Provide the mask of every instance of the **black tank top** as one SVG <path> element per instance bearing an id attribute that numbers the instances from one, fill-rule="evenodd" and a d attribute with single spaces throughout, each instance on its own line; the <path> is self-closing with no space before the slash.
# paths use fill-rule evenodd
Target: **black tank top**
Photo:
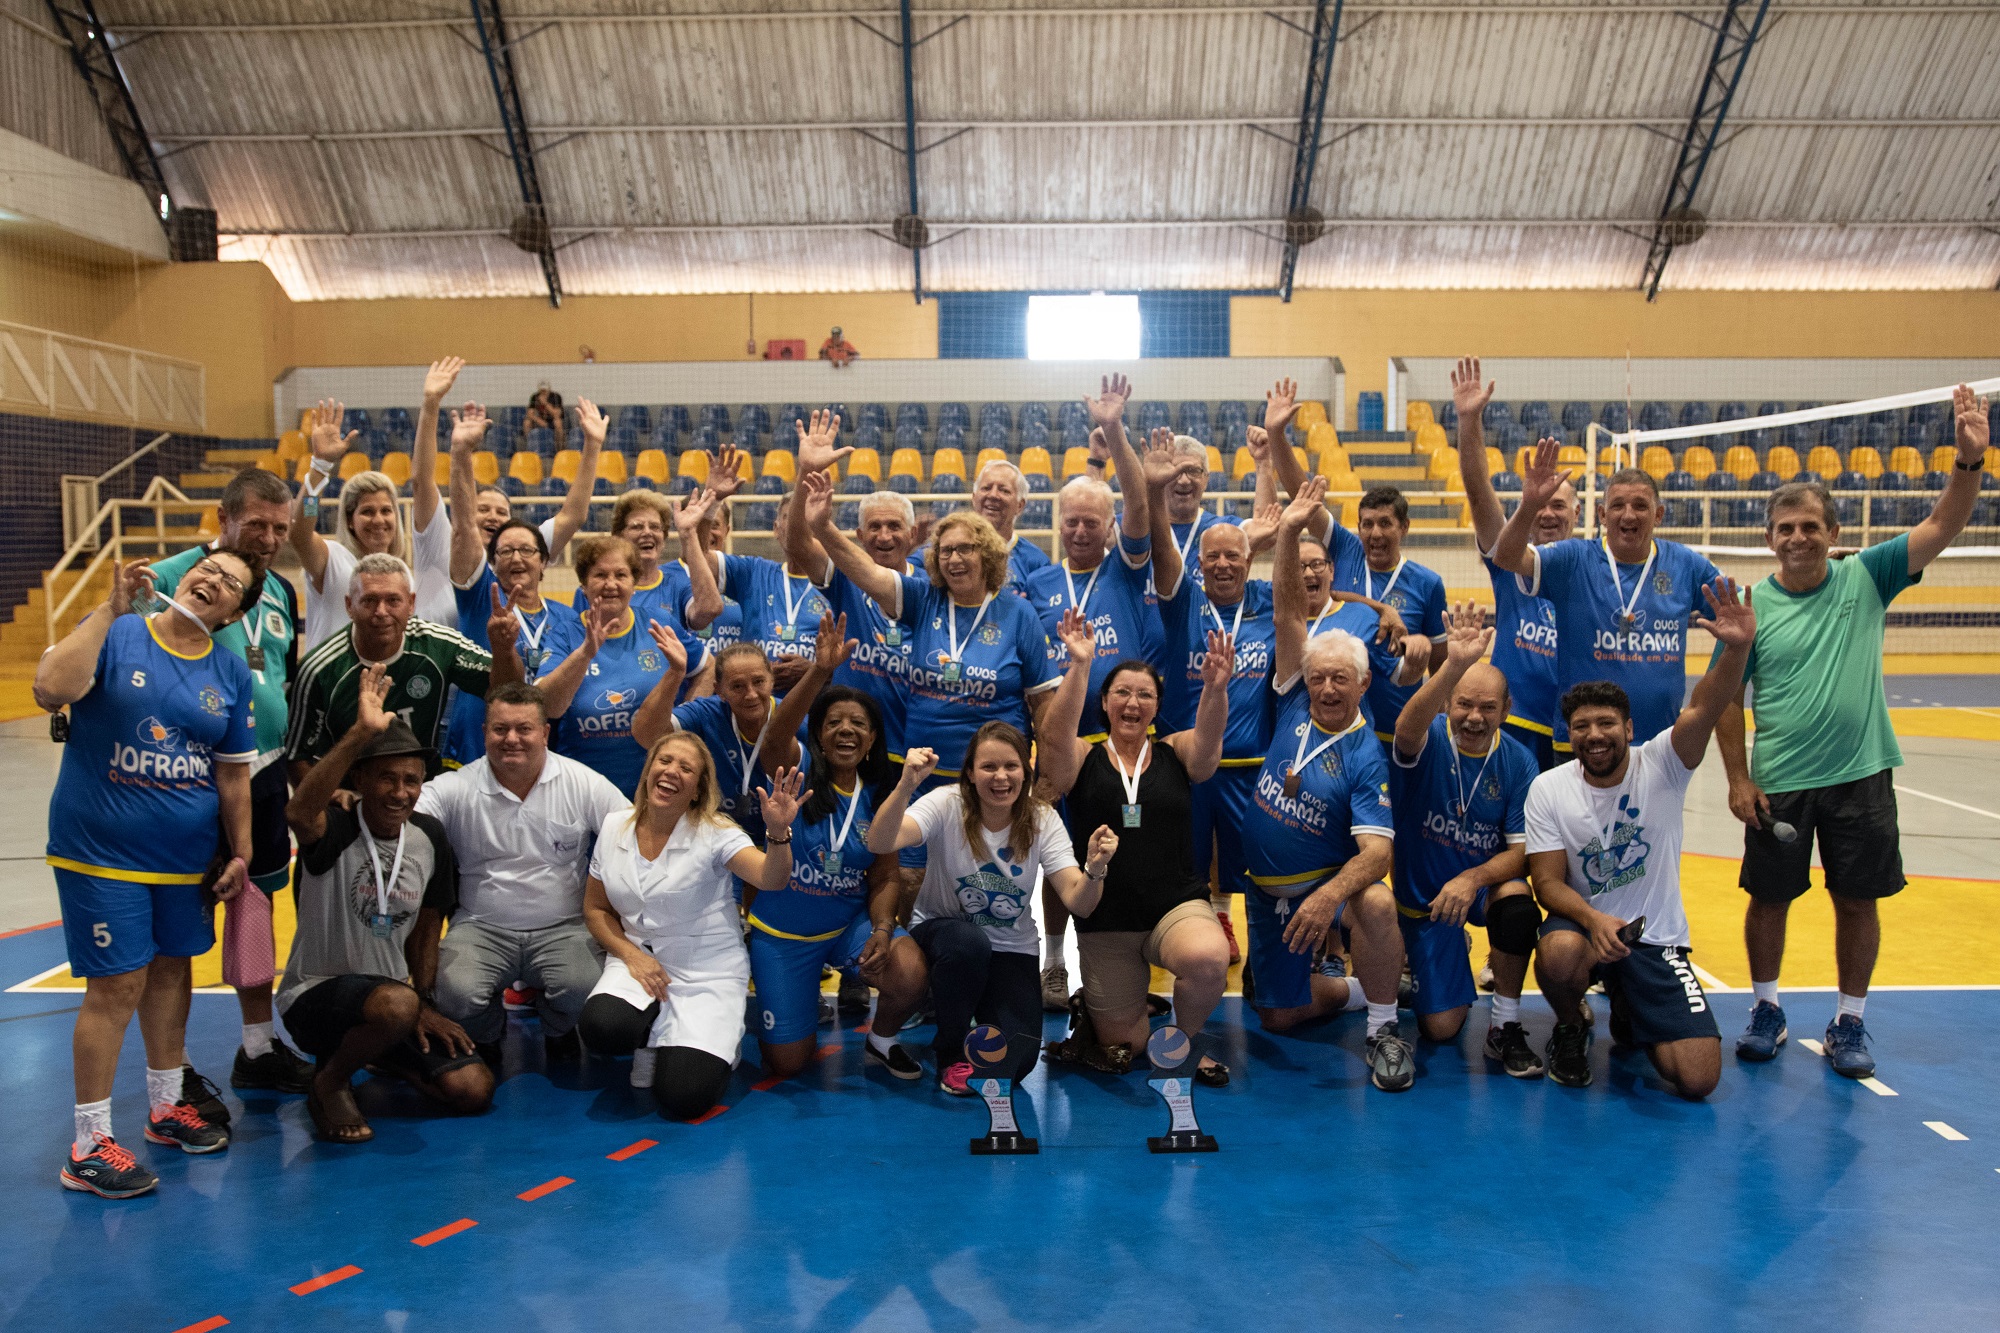
<path id="1" fill-rule="evenodd" d="M 1137 790 L 1143 818 L 1140 829 L 1125 829 L 1122 814 L 1126 801 L 1124 784 L 1108 752 L 1108 741 L 1092 745 L 1066 800 L 1066 814 L 1079 866 L 1086 865 L 1090 835 L 1102 824 L 1120 836 L 1120 847 L 1110 863 L 1100 904 L 1091 916 L 1074 918 L 1078 931 L 1150 931 L 1173 908 L 1185 902 L 1207 899 L 1209 889 L 1193 868 L 1191 780 L 1182 761 L 1170 746 L 1155 742 Z"/>

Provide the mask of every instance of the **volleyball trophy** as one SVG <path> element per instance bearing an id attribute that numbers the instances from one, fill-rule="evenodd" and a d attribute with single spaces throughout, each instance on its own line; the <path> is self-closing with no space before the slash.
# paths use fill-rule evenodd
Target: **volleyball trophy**
<path id="1" fill-rule="evenodd" d="M 1171 1115 L 1167 1135 L 1147 1138 L 1149 1150 L 1154 1154 L 1211 1152 L 1219 1151 L 1215 1138 L 1201 1131 L 1193 1110 L 1191 1063 L 1195 1058 L 1192 1043 L 1185 1031 L 1171 1024 L 1152 1032 L 1146 1047 L 1148 1059 L 1160 1076 L 1149 1078 L 1148 1083 L 1164 1100 Z M 1185 1077 L 1180 1073 L 1185 1067 L 1191 1072 Z"/>
<path id="2" fill-rule="evenodd" d="M 995 1076 L 995 1072 L 1006 1065 L 1010 1056 L 1010 1039 L 998 1028 L 989 1024 L 972 1028 L 965 1043 L 965 1055 L 975 1071 L 969 1083 L 983 1100 L 989 1113 L 989 1134 L 971 1139 L 968 1147 L 973 1155 L 1030 1155 L 1039 1153 L 1038 1139 L 1021 1135 L 1013 1104 L 1013 1083 L 1011 1078 Z"/>

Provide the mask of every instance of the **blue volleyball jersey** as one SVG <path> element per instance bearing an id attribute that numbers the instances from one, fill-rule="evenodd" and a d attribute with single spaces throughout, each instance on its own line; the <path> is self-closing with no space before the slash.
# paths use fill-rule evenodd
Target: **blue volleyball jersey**
<path id="1" fill-rule="evenodd" d="M 686 676 L 681 693 L 684 698 L 694 676 L 705 662 L 710 642 L 710 635 L 697 635 L 686 625 L 685 606 L 692 592 L 685 566 L 677 562 L 658 567 L 652 580 L 642 587 L 636 586 L 628 602 L 642 632 L 650 621 L 676 632 L 687 658 Z M 580 586 L 573 595 L 571 607 L 580 616 L 588 612 L 590 603 L 586 591 Z M 559 656 L 545 670 L 559 664 Z"/>
<path id="2" fill-rule="evenodd" d="M 541 611 L 533 614 L 515 608 L 520 627 L 515 646 L 530 682 L 552 671 L 585 640 L 582 621 L 578 612 L 545 597 Z M 443 749 L 444 758 L 462 767 L 484 756 L 485 699 L 461 690 L 455 694 Z M 500 584 L 487 566 L 469 589 L 453 586 L 459 613 L 459 632 L 481 648 L 491 651 L 488 627 L 494 591 Z"/>
<path id="3" fill-rule="evenodd" d="M 98 655 L 92 688 L 70 706 L 70 729 L 49 811 L 48 863 L 58 868 L 110 879 L 149 884 L 200 884 L 221 836 L 219 798 L 213 770 L 214 763 L 249 763 L 257 757 L 252 675 L 244 659 L 209 642 L 199 656 L 185 657 L 164 646 L 145 617 L 130 613 L 113 621 Z"/>
<path id="4" fill-rule="evenodd" d="M 1701 587 L 1722 575 L 1708 558 L 1680 543 L 1656 539 L 1650 570 L 1642 564 L 1613 564 L 1602 542 L 1573 538 L 1538 547 L 1539 575 L 1526 592 L 1545 597 L 1555 606 L 1557 630 L 1556 671 L 1558 693 L 1584 681 L 1609 680 L 1624 689 L 1630 701 L 1634 746 L 1672 728 L 1686 695 L 1685 658 L 1688 632 L 1694 613 L 1707 613 Z M 1559 716 L 1553 720 L 1554 744 L 1568 750 L 1568 730 Z M 1628 600 L 1632 602 L 1632 619 L 1620 620 Z"/>
<path id="5" fill-rule="evenodd" d="M 1092 661 L 1088 694 L 1078 734 L 1089 737 L 1103 735 L 1106 726 L 1098 694 L 1103 684 L 1120 660 L 1143 659 L 1159 669 L 1165 662 L 1165 642 L 1157 598 L 1151 582 L 1150 538 L 1128 540 L 1121 535 L 1119 549 L 1107 555 L 1092 573 L 1069 573 L 1067 561 L 1036 571 L 1028 580 L 1028 599 L 1037 612 L 1053 652 L 1055 671 L 1066 672 L 1070 655 L 1057 632 L 1062 616 L 1076 604 L 1089 619 L 1096 642 L 1096 654 Z M 1127 563 L 1126 555 L 1142 560 L 1136 568 Z"/>
<path id="6" fill-rule="evenodd" d="M 1341 591 L 1363 591 L 1363 582 L 1367 572 L 1365 547 L 1358 535 L 1330 515 L 1329 530 L 1324 544 L 1332 567 L 1332 588 Z"/>
<path id="7" fill-rule="evenodd" d="M 1558 703 L 1556 607 L 1547 597 L 1525 594 L 1517 576 L 1484 559 L 1494 593 L 1496 636 L 1491 662 L 1507 678 L 1511 707 L 1507 721 L 1552 736 Z"/>
<path id="8" fill-rule="evenodd" d="M 1410 634 L 1437 641 L 1445 635 L 1446 592 L 1442 577 L 1427 567 L 1405 559 L 1398 572 L 1377 572 L 1364 569 L 1359 591 L 1394 608 L 1400 614 Z M 1396 670 L 1382 670 L 1379 661 L 1391 662 L 1400 670 L 1400 659 L 1378 656 L 1370 634 L 1371 679 L 1367 695 L 1367 708 L 1380 739 L 1388 740 L 1403 706 L 1422 683 L 1400 686 L 1394 683 Z"/>
<path id="9" fill-rule="evenodd" d="M 791 574 L 783 564 L 754 556 L 726 555 L 722 557 L 721 592 L 740 606 L 742 640 L 757 643 L 774 663 L 780 657 L 814 657 L 819 620 L 832 610 L 828 599 L 809 577 Z"/>
<path id="10" fill-rule="evenodd" d="M 1363 714 L 1326 749 L 1311 753 L 1336 733 L 1327 732 L 1311 720 L 1309 692 L 1297 677 L 1280 696 L 1269 756 L 1261 767 L 1243 833 L 1248 873 L 1253 883 L 1279 896 L 1291 896 L 1317 885 L 1359 851 L 1356 835 L 1394 836 L 1388 778 L 1381 745 L 1370 732 Z M 1301 737 L 1307 757 L 1296 796 L 1285 795 L 1286 770 L 1298 756 Z"/>
<path id="11" fill-rule="evenodd" d="M 1203 581 L 1200 566 L 1200 537 L 1210 528 L 1218 525 L 1241 526 L 1241 520 L 1233 516 L 1220 515 L 1205 508 L 1198 511 L 1196 519 L 1188 523 L 1170 523 L 1170 530 L 1177 550 L 1181 553 L 1185 579 L 1191 580 L 1199 587 Z"/>
<path id="12" fill-rule="evenodd" d="M 1338 629 L 1351 634 L 1362 642 L 1368 651 L 1371 679 L 1385 675 L 1392 679 L 1402 666 L 1402 658 L 1389 651 L 1387 644 L 1375 641 L 1380 622 L 1379 615 L 1367 604 L 1351 602 L 1332 602 L 1324 612 L 1308 620 L 1308 636 Z M 1365 693 L 1360 707 L 1372 729 L 1393 731 L 1395 716 L 1382 719 L 1371 710 L 1369 694 Z"/>
<path id="13" fill-rule="evenodd" d="M 1164 734 L 1193 728 L 1202 688 L 1202 667 L 1207 653 L 1207 634 L 1218 629 L 1236 634 L 1234 671 L 1229 687 L 1229 714 L 1225 731 L 1222 764 L 1226 767 L 1250 767 L 1262 762 L 1270 739 L 1273 716 L 1270 682 L 1275 642 L 1272 587 L 1267 580 L 1246 580 L 1244 599 L 1228 608 L 1215 608 L 1199 585 L 1184 576 L 1173 597 L 1159 600 L 1165 646 L 1162 670 L 1165 686 L 1158 729 Z"/>
<path id="14" fill-rule="evenodd" d="M 700 739 L 710 752 L 715 768 L 722 812 L 737 822 L 760 847 L 766 834 L 757 790 L 770 784 L 769 770 L 755 736 L 742 737 L 727 703 L 719 696 L 709 695 L 680 704 L 673 714 L 677 728 Z"/>
<path id="15" fill-rule="evenodd" d="M 601 774 L 623 793 L 636 792 L 647 752 L 632 733 L 632 716 L 667 671 L 666 658 L 633 614 L 623 634 L 608 638 L 592 660 L 566 712 L 557 720 L 555 749 Z"/>
<path id="16" fill-rule="evenodd" d="M 835 674 L 831 683 L 858 689 L 873 699 L 882 715 L 886 743 L 891 758 L 900 762 L 904 751 L 911 636 L 882 610 L 879 604 L 844 575 L 835 570 L 827 583 L 825 594 L 837 615 L 846 615 L 848 636 L 858 643 L 846 662 Z"/>
<path id="17" fill-rule="evenodd" d="M 1528 748 L 1504 733 L 1496 733 L 1493 748 L 1484 757 L 1461 754 L 1450 737 L 1447 718 L 1434 717 L 1420 753 L 1412 763 L 1399 753 L 1394 754 L 1389 770 L 1396 842 L 1395 895 L 1404 906 L 1427 910 L 1438 891 L 1451 879 L 1494 858 L 1509 844 L 1525 844 L 1525 803 L 1529 787 L 1539 774 L 1539 765 Z"/>
<path id="18" fill-rule="evenodd" d="M 960 771 L 971 737 L 987 720 L 1005 721 L 1029 735 L 1026 695 L 1054 688 L 1058 680 L 1041 620 L 1023 598 L 1000 591 L 984 608 L 957 607 L 948 592 L 921 578 L 902 575 L 900 627 L 912 640 L 906 734 L 939 754 L 938 776 L 953 777 Z M 962 655 L 954 667 L 951 656 L 955 639 Z"/>
<path id="19" fill-rule="evenodd" d="M 749 918 L 752 925 L 781 937 L 824 938 L 845 931 L 866 908 L 868 872 L 875 860 L 865 841 L 874 806 L 871 794 L 863 785 L 852 798 L 859 803 L 846 837 L 839 843 L 837 868 L 829 869 L 827 863 L 835 838 L 848 816 L 850 798 L 836 789 L 836 808 L 832 818 L 809 820 L 801 813 L 793 823 L 791 877 L 780 891 L 760 891 L 754 899 Z"/>

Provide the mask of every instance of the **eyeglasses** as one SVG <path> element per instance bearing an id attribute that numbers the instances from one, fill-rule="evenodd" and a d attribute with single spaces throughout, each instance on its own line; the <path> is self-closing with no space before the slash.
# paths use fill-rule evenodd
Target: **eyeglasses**
<path id="1" fill-rule="evenodd" d="M 1330 568 L 1330 562 L 1324 558 L 1315 560 L 1305 560 L 1301 562 L 1301 568 L 1306 571 L 1323 571 Z"/>
<path id="2" fill-rule="evenodd" d="M 225 570 L 214 559 L 204 559 L 193 567 L 195 572 L 214 576 L 228 589 L 240 599 L 245 593 L 246 585 Z"/>
<path id="3" fill-rule="evenodd" d="M 938 546 L 938 555 L 942 558 L 963 558 L 975 556 L 980 549 L 974 544 L 954 544 Z"/>
<path id="4" fill-rule="evenodd" d="M 531 557 L 539 557 L 540 553 L 539 548 L 525 545 L 517 545 L 509 547 L 497 547 L 494 551 L 495 558 L 512 557 L 524 558 Z"/>

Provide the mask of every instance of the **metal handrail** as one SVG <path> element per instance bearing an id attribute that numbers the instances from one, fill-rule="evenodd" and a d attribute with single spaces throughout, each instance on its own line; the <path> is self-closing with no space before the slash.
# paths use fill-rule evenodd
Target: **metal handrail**
<path id="1" fill-rule="evenodd" d="M 153 545 L 155 556 L 165 556 L 167 542 L 181 540 L 165 533 L 165 517 L 170 513 L 193 512 L 198 516 L 212 506 L 207 502 L 192 500 L 165 478 L 155 477 L 138 499 L 110 499 L 101 504 L 95 516 L 43 578 L 47 643 L 52 646 L 57 640 L 57 626 L 108 561 L 125 559 L 127 542 Z M 90 547 L 94 537 L 99 543 L 94 556 L 82 567 L 73 585 L 59 600 L 56 595 L 58 581 Z M 125 534 L 125 510 L 134 509 L 153 518 L 152 534 Z M 108 540 L 101 538 L 100 529 L 108 522 L 112 529 Z"/>

